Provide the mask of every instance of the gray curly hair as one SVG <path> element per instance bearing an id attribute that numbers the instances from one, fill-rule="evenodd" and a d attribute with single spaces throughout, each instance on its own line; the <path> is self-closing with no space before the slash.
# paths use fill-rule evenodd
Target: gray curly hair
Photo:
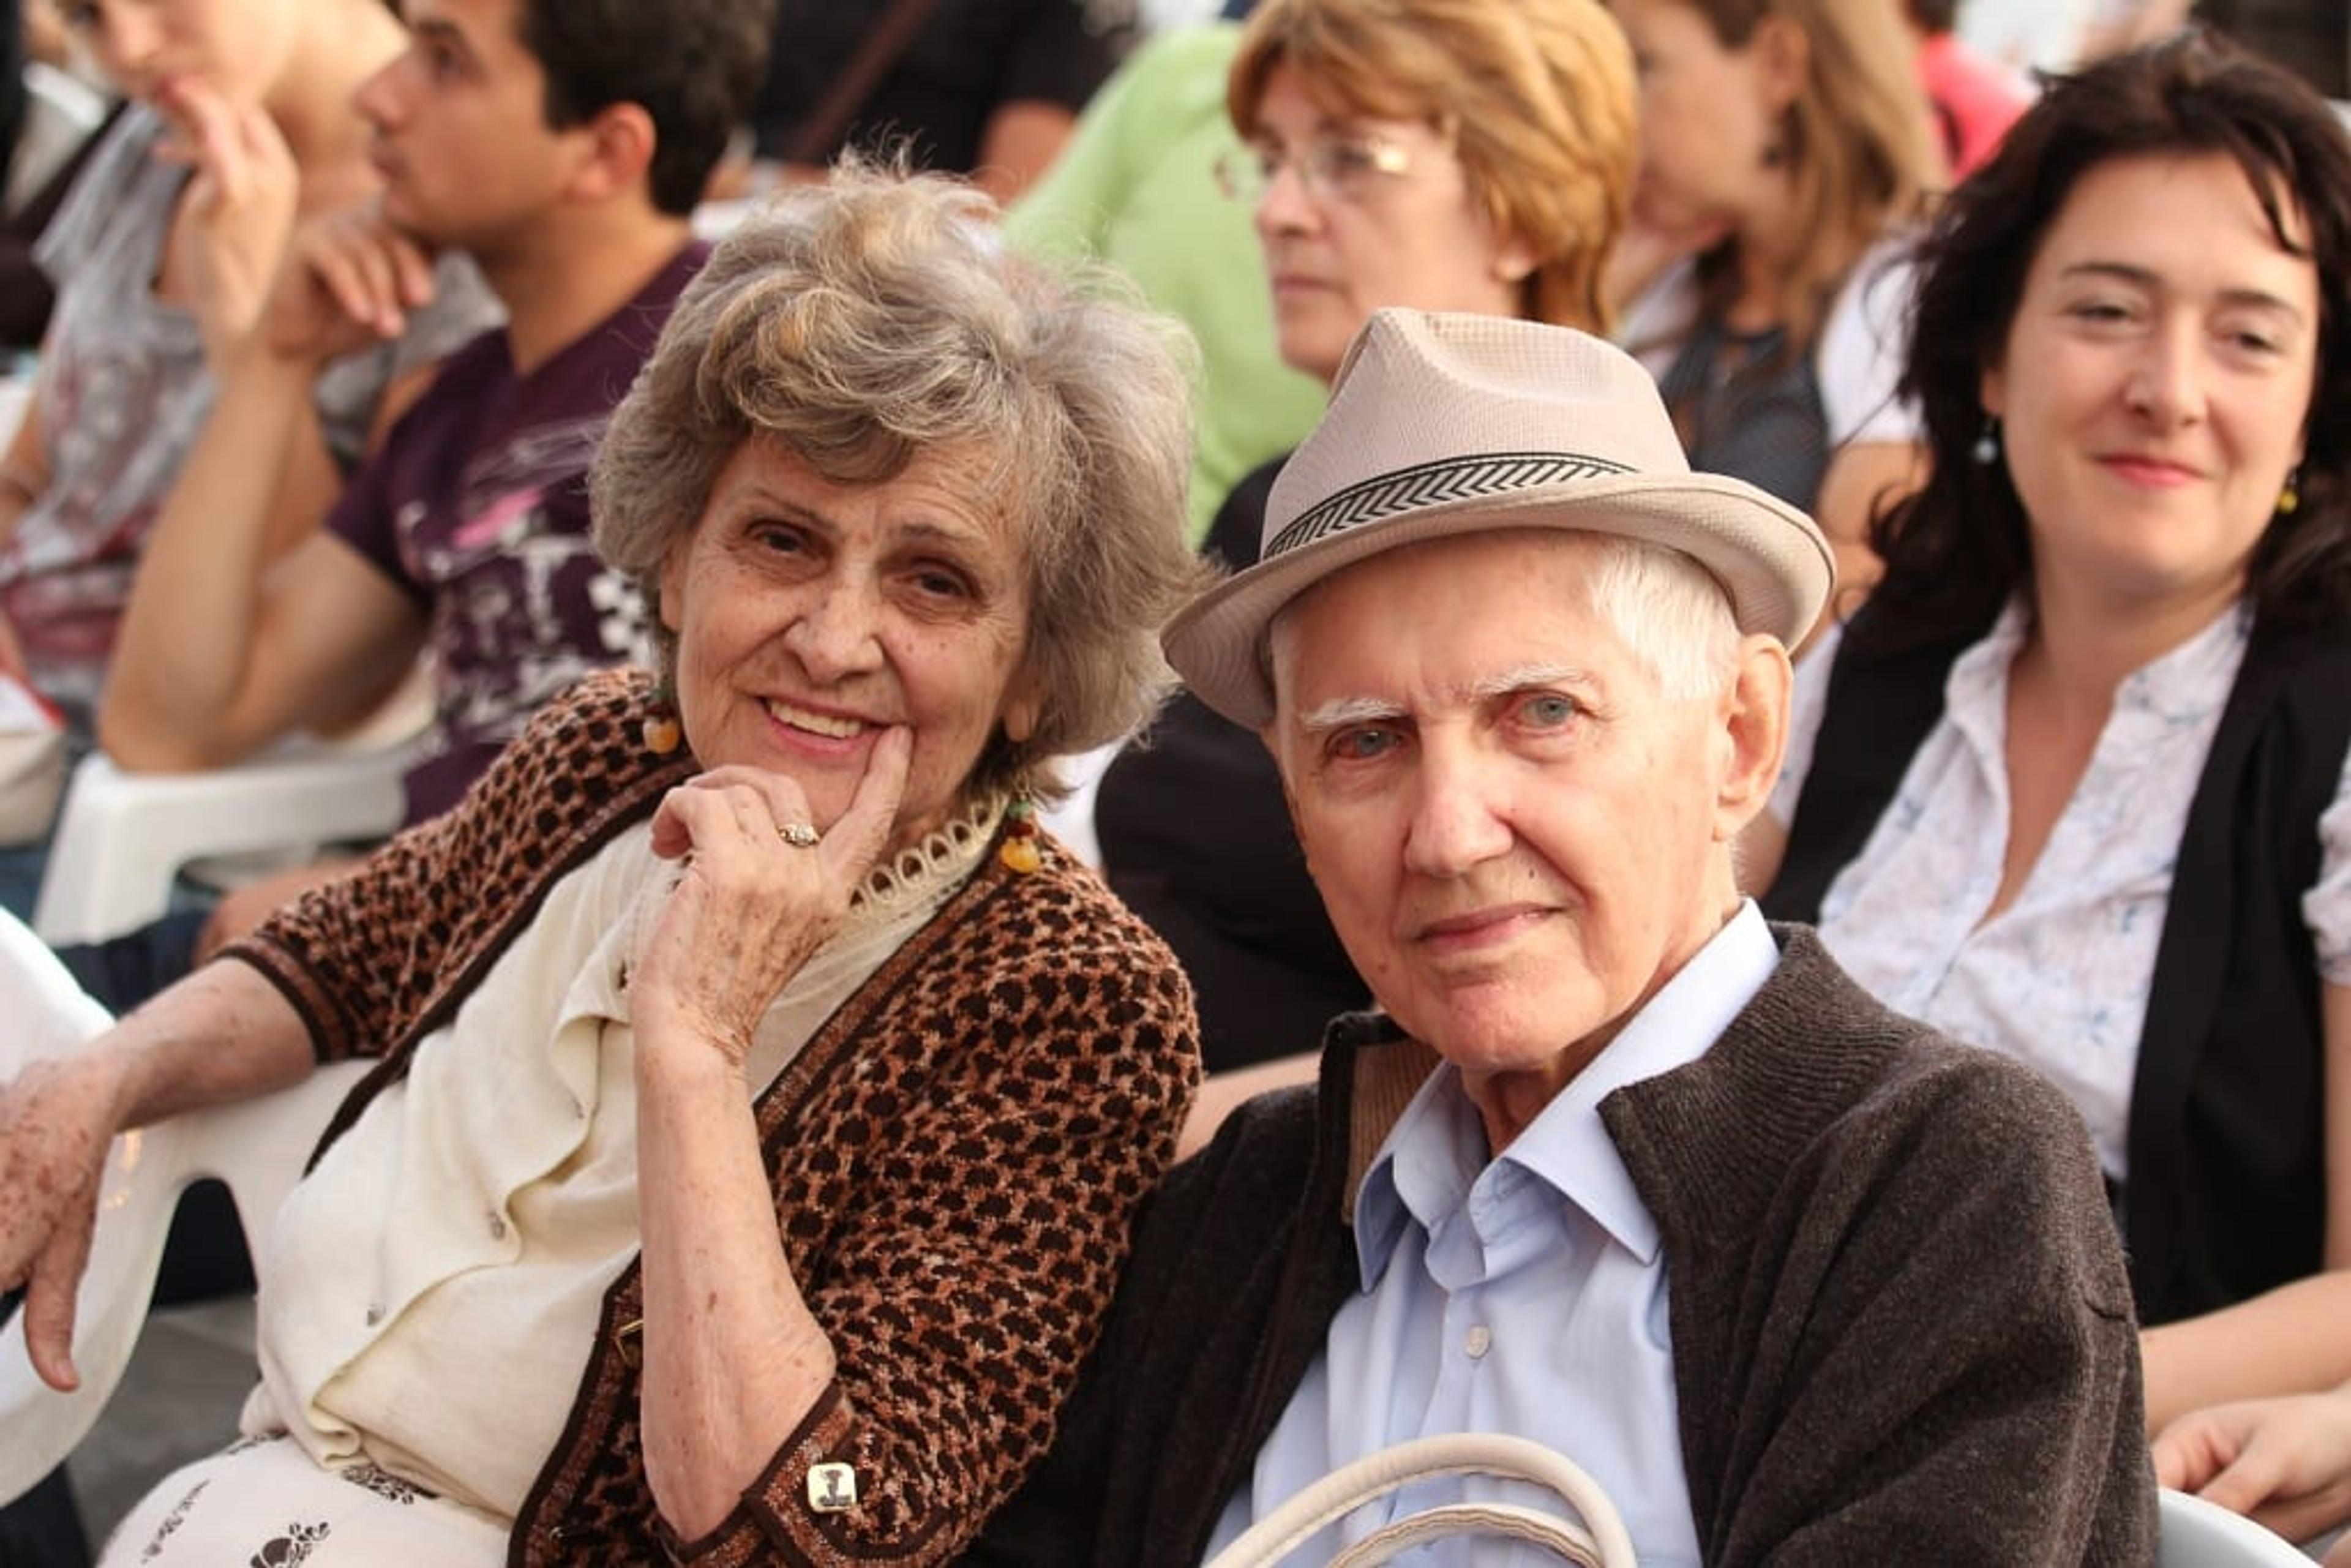
<path id="1" fill-rule="evenodd" d="M 723 242 L 679 301 L 652 355 L 612 418 L 590 476 L 595 544 L 608 563 L 635 579 L 653 605 L 664 559 L 698 525 L 718 473 L 747 439 L 774 438 L 831 483 L 860 485 L 890 481 L 926 451 L 982 454 L 984 488 L 1020 531 L 1031 593 L 1024 669 L 1044 701 L 1034 732 L 1018 743 L 999 731 L 984 752 L 967 788 L 1055 791 L 1051 760 L 1112 742 L 1143 724 L 1173 684 L 1155 641 L 1159 625 L 1205 579 L 1183 536 L 1192 429 L 1189 340 L 1136 303 L 1131 287 L 1103 267 L 1029 261 L 1001 244 L 987 197 L 957 182 L 854 162 L 754 214 Z M 657 627 L 660 669 L 674 673 L 674 638 Z"/>

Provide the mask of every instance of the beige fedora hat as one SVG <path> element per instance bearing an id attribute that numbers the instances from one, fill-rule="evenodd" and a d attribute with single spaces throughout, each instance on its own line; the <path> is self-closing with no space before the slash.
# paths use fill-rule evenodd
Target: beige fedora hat
<path id="1" fill-rule="evenodd" d="M 1170 662 L 1199 697 L 1232 721 L 1257 728 L 1274 714 L 1266 649 L 1268 625 L 1282 607 L 1322 578 L 1377 552 L 1450 535 L 1508 528 L 1555 528 L 1621 535 L 1671 548 L 1696 559 L 1723 584 L 1741 631 L 1771 632 L 1792 646 L 1814 622 L 1834 581 L 1831 551 L 1815 524 L 1801 511 L 1738 479 L 1692 472 L 1650 374 L 1616 347 L 1572 329 L 1498 317 L 1393 309 L 1376 311 L 1348 350 L 1322 419 L 1281 470 L 1270 496 L 1259 563 L 1214 587 L 1174 617 L 1162 639 Z"/>

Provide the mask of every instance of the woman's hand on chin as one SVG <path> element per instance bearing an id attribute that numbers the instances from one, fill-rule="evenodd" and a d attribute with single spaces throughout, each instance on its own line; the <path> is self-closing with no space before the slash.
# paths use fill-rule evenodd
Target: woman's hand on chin
<path id="1" fill-rule="evenodd" d="M 656 810 L 652 828 L 654 854 L 678 863 L 675 877 L 645 892 L 631 962 L 631 1006 L 641 1066 L 666 1051 L 699 1048 L 716 1051 L 726 1066 L 739 1071 L 760 1018 L 797 971 L 831 935 L 891 838 L 909 767 L 912 736 L 901 726 L 881 737 L 848 810 L 812 843 L 795 843 L 815 825 L 800 786 L 788 777 L 748 767 L 719 767 L 672 789 Z"/>

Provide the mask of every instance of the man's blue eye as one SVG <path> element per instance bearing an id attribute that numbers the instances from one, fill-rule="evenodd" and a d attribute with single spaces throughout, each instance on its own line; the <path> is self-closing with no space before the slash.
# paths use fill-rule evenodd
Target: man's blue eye
<path id="1" fill-rule="evenodd" d="M 1563 725 L 1573 720 L 1577 714 L 1576 705 L 1570 699 L 1553 694 L 1531 697 L 1523 706 L 1522 712 L 1530 722 L 1548 727 Z"/>

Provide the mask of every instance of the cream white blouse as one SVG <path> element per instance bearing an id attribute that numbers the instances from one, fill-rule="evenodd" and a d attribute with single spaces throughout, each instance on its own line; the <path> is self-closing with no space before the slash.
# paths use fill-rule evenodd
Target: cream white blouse
<path id="1" fill-rule="evenodd" d="M 2008 673 L 2026 634 L 2025 607 L 2014 602 L 1947 675 L 1945 712 L 1924 741 L 1860 855 L 1834 880 L 1820 908 L 1820 936 L 1838 962 L 1882 1000 L 1961 1040 L 2022 1059 L 2055 1081 L 2088 1122 L 2106 1173 L 2125 1180 L 2130 1095 L 2157 954 L 2187 813 L 2251 634 L 2251 612 L 2241 606 L 2124 680 L 2085 771 L 2016 898 L 1994 918 L 1984 917 L 2000 886 L 2010 811 L 2004 738 Z M 2321 821 L 2322 873 L 2302 902 L 2326 984 L 2351 984 L 2351 770 Z M 1769 809 L 1782 828 L 1792 821 L 1820 725 L 1839 633 L 1830 631 L 1808 654 L 1797 674 L 1787 757 Z"/>
<path id="2" fill-rule="evenodd" d="M 262 1256 L 258 1335 L 262 1378 L 243 1416 L 248 1436 L 288 1431 L 316 1462 L 339 1466 L 362 1461 L 510 1521 L 559 1436 L 587 1363 L 605 1291 L 638 1252 L 634 1085 L 624 962 L 637 930 L 679 873 L 651 853 L 649 822 L 627 831 L 553 888 L 539 912 L 444 1027 L 418 1044 L 405 1081 L 381 1093 L 288 1198 Z M 787 987 L 757 1031 L 747 1074 L 756 1090 L 772 1082 L 836 1008 L 945 902 L 977 864 L 1002 810 L 990 801 L 876 871 L 837 934 Z"/>

